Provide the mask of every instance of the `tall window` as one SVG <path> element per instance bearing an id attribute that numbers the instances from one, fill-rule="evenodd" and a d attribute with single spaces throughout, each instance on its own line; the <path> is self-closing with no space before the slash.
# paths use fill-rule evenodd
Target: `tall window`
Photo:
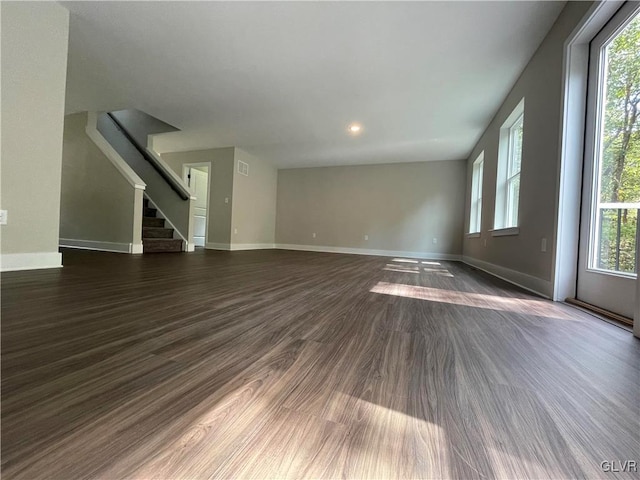
<path id="1" fill-rule="evenodd" d="M 494 228 L 499 229 L 518 227 L 518 213 L 520 190 L 520 177 L 522 154 L 524 117 L 524 98 L 518 105 L 504 123 L 500 131 L 499 153 L 497 178 L 496 205 Z"/>
<path id="2" fill-rule="evenodd" d="M 482 193 L 483 174 L 484 154 L 484 150 L 473 163 L 472 174 L 471 203 L 469 233 L 479 233 L 481 229 Z"/>
<path id="3" fill-rule="evenodd" d="M 600 73 L 598 99 L 600 109 L 596 133 L 597 149 L 594 156 L 593 201 L 591 216 L 590 260 L 589 268 L 628 274 L 636 273 L 636 234 L 640 201 L 640 13 L 636 13 L 625 27 L 600 49 L 601 62 L 604 67 Z"/>

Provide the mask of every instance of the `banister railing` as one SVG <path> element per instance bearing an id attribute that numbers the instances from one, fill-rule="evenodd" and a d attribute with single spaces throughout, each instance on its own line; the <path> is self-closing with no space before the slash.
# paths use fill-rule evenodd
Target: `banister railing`
<path id="1" fill-rule="evenodd" d="M 116 126 L 143 157 L 146 161 L 150 163 L 181 199 L 186 201 L 190 199 L 191 194 L 178 183 L 175 180 L 158 162 L 147 150 L 147 149 L 138 142 L 112 113 L 108 112 L 107 116 L 113 121 Z"/>

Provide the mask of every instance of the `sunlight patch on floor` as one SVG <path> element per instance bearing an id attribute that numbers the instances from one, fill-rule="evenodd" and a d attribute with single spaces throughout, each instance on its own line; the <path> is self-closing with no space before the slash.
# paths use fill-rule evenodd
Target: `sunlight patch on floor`
<path id="1" fill-rule="evenodd" d="M 392 268 L 388 266 L 382 269 L 388 271 L 390 271 L 404 273 L 408 273 L 419 274 L 420 272 L 416 270 L 411 270 L 396 268 Z"/>
<path id="2" fill-rule="evenodd" d="M 387 263 L 386 266 L 388 268 L 397 268 L 405 270 L 415 271 L 419 271 L 420 267 L 419 266 L 407 265 L 398 265 L 391 263 Z"/>
<path id="3" fill-rule="evenodd" d="M 382 270 L 403 273 L 425 273 L 431 275 L 445 276 L 446 277 L 454 278 L 454 276 L 448 269 L 444 267 L 438 262 L 412 260 L 395 258 L 391 261 L 399 263 L 387 263 L 384 269 Z M 420 265 L 428 265 L 423 267 Z"/>
<path id="4" fill-rule="evenodd" d="M 366 429 L 367 435 L 353 437 L 351 460 L 346 471 L 342 472 L 344 477 L 351 478 L 357 477 L 366 478 L 413 478 L 417 472 L 407 468 L 406 455 L 416 455 L 420 458 L 413 458 L 424 468 L 420 473 L 421 478 L 441 478 L 449 476 L 449 452 L 446 432 L 440 425 L 430 422 L 419 416 L 413 416 L 403 412 L 404 408 L 394 403 L 399 399 L 384 395 L 378 397 L 379 404 L 359 397 L 338 392 L 335 400 L 341 405 L 349 405 L 358 424 Z M 419 441 L 418 452 L 407 450 L 408 443 L 399 442 L 395 439 L 406 437 L 410 431 Z"/>
<path id="5" fill-rule="evenodd" d="M 552 317 L 570 320 L 574 320 L 571 316 L 561 311 L 549 302 L 542 300 L 513 298 L 474 293 L 463 292 L 403 284 L 384 282 L 379 282 L 369 292 L 374 293 L 452 304 L 487 309 L 498 310 L 547 317 Z"/>
<path id="6" fill-rule="evenodd" d="M 406 263 L 418 264 L 419 263 L 418 260 L 404 259 L 398 258 L 395 258 L 391 261 L 395 262 Z"/>

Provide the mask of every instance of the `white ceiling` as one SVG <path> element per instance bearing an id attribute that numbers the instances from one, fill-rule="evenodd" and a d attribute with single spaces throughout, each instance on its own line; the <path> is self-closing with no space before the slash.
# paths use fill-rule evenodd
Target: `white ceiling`
<path id="1" fill-rule="evenodd" d="M 192 2 L 62 2 L 71 15 L 67 112 L 138 108 L 184 131 L 159 136 L 153 144 L 160 152 L 236 145 L 281 167 L 465 159 L 561 10 L 565 2 L 474 2 Z M 346 133 L 348 123 L 356 121 L 363 125 L 363 133 L 354 137 Z"/>

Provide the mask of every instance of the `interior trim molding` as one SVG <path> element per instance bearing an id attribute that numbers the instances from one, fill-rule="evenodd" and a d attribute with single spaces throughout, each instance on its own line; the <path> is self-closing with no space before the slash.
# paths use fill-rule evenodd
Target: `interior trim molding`
<path id="1" fill-rule="evenodd" d="M 505 228 L 493 229 L 489 230 L 489 231 L 493 237 L 508 236 L 515 236 L 519 235 L 520 231 L 519 227 L 509 227 Z"/>
<path id="2" fill-rule="evenodd" d="M 162 158 L 160 154 L 151 148 L 146 147 L 146 151 L 157 161 L 160 166 L 180 187 L 189 198 L 191 201 L 196 200 L 196 196 L 192 194 L 184 179 L 179 176 Z M 149 137 L 148 140 L 149 143 Z"/>
<path id="3" fill-rule="evenodd" d="M 498 265 L 487 262 L 467 256 L 462 256 L 462 262 L 526 290 L 548 299 L 552 297 L 553 286 L 551 281 L 542 279 Z"/>
<path id="4" fill-rule="evenodd" d="M 146 184 L 124 160 L 102 135 L 97 129 L 97 118 L 98 114 L 95 112 L 88 112 L 88 119 L 85 131 L 87 135 L 104 155 L 109 159 L 114 166 L 127 181 L 132 186 L 137 189 L 145 190 Z"/>
<path id="5" fill-rule="evenodd" d="M 4 272 L 11 271 L 31 270 L 38 269 L 58 268 L 62 267 L 62 254 L 59 252 L 35 252 L 33 253 L 27 253 L 5 254 L 0 255 L 0 271 Z"/>
<path id="6" fill-rule="evenodd" d="M 252 250 L 271 249 L 275 249 L 276 245 L 272 243 L 257 243 L 253 244 L 230 244 L 230 250 L 234 251 L 241 250 Z"/>
<path id="7" fill-rule="evenodd" d="M 59 238 L 59 247 L 101 251 L 119 253 L 142 253 L 142 243 L 138 246 L 131 243 L 106 242 L 89 240 L 73 239 Z"/>
<path id="8" fill-rule="evenodd" d="M 456 254 L 426 252 L 398 251 L 390 250 L 381 250 L 358 248 L 309 245 L 287 244 L 276 244 L 274 248 L 285 250 L 308 251 L 314 252 L 365 255 L 388 257 L 407 257 L 425 259 L 441 260 L 460 261 L 463 256 Z"/>
<path id="9" fill-rule="evenodd" d="M 620 0 L 613 0 L 604 2 L 594 2 L 566 40 L 563 47 L 561 104 L 561 112 L 559 128 L 559 142 L 556 191 L 556 210 L 554 218 L 554 243 L 551 247 L 553 272 L 553 300 L 559 301 L 576 296 L 578 242 L 581 211 L 582 189 L 582 182 L 587 95 L 590 42 L 615 13 L 625 2 Z"/>

